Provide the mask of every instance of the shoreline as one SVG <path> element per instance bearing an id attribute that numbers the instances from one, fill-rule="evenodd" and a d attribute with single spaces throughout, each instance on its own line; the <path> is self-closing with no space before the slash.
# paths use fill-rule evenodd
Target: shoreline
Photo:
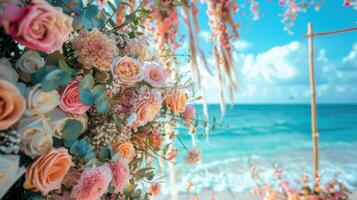
<path id="1" fill-rule="evenodd" d="M 234 192 L 225 191 L 219 192 L 215 192 L 211 190 L 203 190 L 198 194 L 190 192 L 186 193 L 179 193 L 178 196 L 177 200 L 227 200 L 264 200 L 257 196 L 250 193 L 244 192 L 240 193 Z M 157 200 L 174 200 L 176 199 L 172 199 L 170 195 L 166 195 L 159 198 L 154 198 Z M 350 196 L 350 200 L 357 200 L 357 191 L 355 190 Z M 195 199 L 195 197 L 198 197 L 198 199 Z"/>

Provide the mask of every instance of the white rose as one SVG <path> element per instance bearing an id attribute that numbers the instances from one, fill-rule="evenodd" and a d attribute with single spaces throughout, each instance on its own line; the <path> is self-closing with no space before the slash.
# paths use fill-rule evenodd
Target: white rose
<path id="1" fill-rule="evenodd" d="M 17 82 L 19 77 L 17 73 L 13 68 L 10 62 L 5 58 L 1 58 L 0 61 L 0 79 L 6 80 L 14 84 Z"/>
<path id="2" fill-rule="evenodd" d="M 19 155 L 1 155 L 0 153 L 0 199 L 2 199 L 2 198 L 11 187 L 17 180 L 19 178 L 24 174 L 25 170 L 23 167 L 19 168 L 20 164 L 20 159 Z"/>
<path id="3" fill-rule="evenodd" d="M 16 63 L 16 67 L 22 71 L 30 74 L 34 73 L 39 69 L 44 66 L 45 66 L 45 63 L 41 57 L 36 51 L 30 50 L 26 52 L 25 52 Z"/>
<path id="4" fill-rule="evenodd" d="M 50 113 L 49 114 L 49 119 L 50 117 L 49 123 L 53 131 L 53 136 L 58 138 L 62 138 L 62 131 L 65 124 L 68 119 L 73 119 L 77 120 L 82 123 L 82 128 L 81 133 L 83 133 L 87 128 L 88 119 L 86 115 L 73 115 L 70 113 L 65 112 L 62 110 L 58 108 L 56 108 Z"/>
<path id="5" fill-rule="evenodd" d="M 23 149 L 25 154 L 33 158 L 37 157 L 51 150 L 53 142 L 52 138 L 53 132 L 48 122 L 48 119 L 43 116 L 33 116 L 20 120 L 18 128 L 21 138 L 21 145 Z"/>
<path id="6" fill-rule="evenodd" d="M 26 114 L 29 115 L 38 115 L 50 112 L 60 104 L 60 96 L 57 90 L 54 90 L 49 92 L 45 92 L 40 88 L 40 84 L 33 86 L 30 90 L 27 95 L 27 107 Z"/>

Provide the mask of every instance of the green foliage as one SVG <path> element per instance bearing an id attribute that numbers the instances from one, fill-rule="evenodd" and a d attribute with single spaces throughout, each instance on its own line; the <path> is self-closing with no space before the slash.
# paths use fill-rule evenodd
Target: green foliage
<path id="1" fill-rule="evenodd" d="M 84 160 L 88 161 L 95 158 L 95 154 L 93 150 L 93 148 L 85 139 L 81 139 L 74 142 L 71 147 L 69 152 L 72 154 L 77 155 L 84 159 Z"/>
<path id="2" fill-rule="evenodd" d="M 95 81 L 93 77 L 91 75 L 87 74 L 81 81 L 79 85 L 80 101 L 84 104 L 89 106 L 96 105 L 96 108 L 98 112 L 104 112 L 108 111 L 109 107 L 107 100 L 104 98 L 106 97 L 105 93 L 106 89 L 104 85 L 99 84 L 95 86 Z"/>
<path id="3" fill-rule="evenodd" d="M 77 139 L 81 133 L 82 131 L 83 126 L 80 121 L 73 119 L 68 119 L 65 124 L 62 130 L 63 138 L 64 140 L 68 141 L 72 141 Z"/>

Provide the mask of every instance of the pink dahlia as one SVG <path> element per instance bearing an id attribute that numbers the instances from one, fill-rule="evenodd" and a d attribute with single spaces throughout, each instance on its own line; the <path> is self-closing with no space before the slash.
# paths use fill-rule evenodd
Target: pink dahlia
<path id="1" fill-rule="evenodd" d="M 145 64 L 143 76 L 144 76 L 144 81 L 148 83 L 154 87 L 161 87 L 166 81 L 166 74 L 164 68 L 155 63 L 149 63 Z"/>
<path id="2" fill-rule="evenodd" d="M 83 171 L 83 172 L 76 186 L 74 187 L 71 196 L 77 200 L 95 200 L 100 199 L 101 196 L 106 192 L 107 192 L 108 187 L 112 179 L 112 174 L 111 170 L 108 165 L 103 165 L 99 167 L 87 168 Z"/>
<path id="3" fill-rule="evenodd" d="M 113 177 L 112 185 L 114 186 L 115 190 L 115 192 L 121 192 L 124 188 L 129 182 L 129 167 L 127 161 L 123 160 L 118 160 L 118 161 L 111 163 L 110 166 L 112 171 Z"/>

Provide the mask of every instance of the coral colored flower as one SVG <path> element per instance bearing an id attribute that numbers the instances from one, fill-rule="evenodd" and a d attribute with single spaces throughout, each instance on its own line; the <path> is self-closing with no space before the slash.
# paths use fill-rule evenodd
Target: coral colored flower
<path id="1" fill-rule="evenodd" d="M 133 145 L 129 142 L 123 142 L 125 143 L 119 142 L 117 142 L 113 144 L 113 149 L 115 153 L 119 153 L 121 157 L 122 158 L 128 161 L 128 162 L 132 161 L 136 153 L 135 154 L 135 149 Z"/>
<path id="2" fill-rule="evenodd" d="M 24 112 L 25 110 L 26 103 L 25 99 L 21 96 L 20 92 L 17 88 L 16 86 L 9 82 L 4 80 L 0 80 L 0 130 L 4 130 L 7 129 L 18 121 Z"/>
<path id="3" fill-rule="evenodd" d="M 52 6 L 44 0 L 32 0 L 28 5 L 20 7 L 20 6 L 13 3 L 8 4 L 4 9 L 2 16 L 0 16 L 0 21 L 6 33 L 8 34 L 20 43 L 30 49 L 33 49 L 47 53 L 51 53 L 58 50 L 61 50 L 64 42 L 68 39 L 69 35 L 72 31 L 72 23 L 73 19 L 63 13 L 61 8 Z"/>
<path id="4" fill-rule="evenodd" d="M 56 189 L 60 189 L 64 176 L 66 175 L 70 167 L 71 163 L 71 157 L 68 153 L 67 149 L 63 148 L 54 149 L 47 153 L 39 157 L 31 166 L 26 173 L 26 179 L 24 185 L 24 189 L 30 189 L 35 188 L 35 190 L 39 190 L 44 196 L 49 192 Z"/>
<path id="5" fill-rule="evenodd" d="M 119 57 L 115 59 L 111 67 L 111 71 L 114 77 L 114 79 L 118 80 L 120 83 L 128 85 L 132 85 L 136 83 L 137 82 L 142 80 L 142 65 L 139 61 L 135 59 L 130 57 L 125 56 L 123 57 Z"/>
<path id="6" fill-rule="evenodd" d="M 166 159 L 171 160 L 175 158 L 176 158 L 177 154 L 178 154 L 178 150 L 173 150 L 167 154 Z"/>
<path id="7" fill-rule="evenodd" d="M 69 112 L 75 114 L 81 115 L 85 113 L 90 107 L 80 102 L 79 87 L 79 80 L 74 80 L 67 86 L 62 94 L 61 99 L 60 108 L 67 112 Z"/>
<path id="8" fill-rule="evenodd" d="M 158 130 L 157 129 L 154 129 L 150 130 L 145 130 L 143 133 L 134 135 L 133 137 L 133 141 L 141 145 L 142 148 L 145 149 L 147 143 L 150 143 L 154 149 L 156 149 L 160 146 L 162 139 L 162 138 Z M 146 140 L 146 143 L 145 142 Z"/>
<path id="9" fill-rule="evenodd" d="M 201 153 L 197 148 L 193 148 L 189 150 L 188 155 L 184 156 L 186 157 L 184 158 L 187 163 L 191 165 L 196 164 L 199 160 L 200 162 L 201 157 Z"/>
<path id="10" fill-rule="evenodd" d="M 186 106 L 185 110 L 183 114 L 183 117 L 186 122 L 190 122 L 193 118 L 193 117 L 195 114 L 195 108 L 192 106 Z"/>
<path id="11" fill-rule="evenodd" d="M 154 197 L 160 194 L 161 188 L 161 187 L 160 183 L 152 183 L 154 184 L 150 184 L 148 187 L 148 193 L 149 193 Z"/>
<path id="12" fill-rule="evenodd" d="M 136 114 L 136 119 L 135 123 L 139 126 L 141 126 L 145 125 L 149 122 L 153 121 L 159 112 L 161 108 L 161 104 L 162 102 L 161 97 L 157 92 L 149 90 L 145 90 L 139 94 L 134 104 L 134 110 Z"/>
<path id="13" fill-rule="evenodd" d="M 169 95 L 166 98 L 166 104 L 168 108 L 176 114 L 180 114 L 184 112 L 186 107 L 187 98 L 186 94 L 183 91 L 175 89 L 171 91 L 170 91 Z"/>
<path id="14" fill-rule="evenodd" d="M 166 76 L 164 68 L 163 68 L 157 64 L 153 63 L 146 63 L 144 69 L 143 75 L 144 77 L 144 81 L 145 81 L 154 87 L 160 87 L 165 84 L 166 80 Z"/>
<path id="15" fill-rule="evenodd" d="M 73 188 L 71 196 L 77 200 L 98 200 L 103 194 L 107 192 L 108 187 L 112 179 L 112 173 L 110 167 L 107 165 L 103 165 L 99 167 L 87 168 L 83 171 L 79 180 L 78 181 L 77 185 Z"/>
<path id="16" fill-rule="evenodd" d="M 86 68 L 90 68 L 94 67 L 102 71 L 109 71 L 114 58 L 118 55 L 118 49 L 115 44 L 117 43 L 98 30 L 94 29 L 89 32 L 85 31 L 81 31 L 79 35 L 74 38 L 72 42 L 74 47 L 76 50 L 75 54 L 78 56 L 78 61 L 83 64 Z"/>
<path id="17" fill-rule="evenodd" d="M 128 162 L 124 160 L 118 160 L 118 161 L 110 163 L 111 171 L 112 169 L 113 178 L 112 185 L 114 186 L 115 190 L 115 192 L 121 192 L 129 182 L 129 169 Z"/>

